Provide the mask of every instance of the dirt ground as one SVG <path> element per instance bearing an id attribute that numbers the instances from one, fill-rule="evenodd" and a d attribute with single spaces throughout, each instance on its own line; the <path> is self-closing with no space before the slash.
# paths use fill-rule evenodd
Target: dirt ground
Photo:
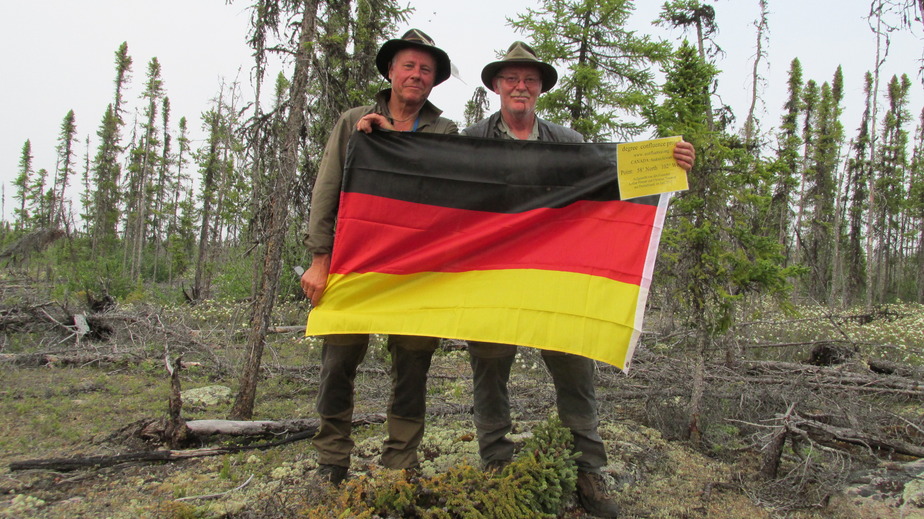
<path id="1" fill-rule="evenodd" d="M 11 464 L 35 460 L 105 456 L 167 449 L 132 436 L 129 427 L 141 421 L 166 418 L 170 385 L 163 359 L 182 355 L 187 364 L 180 377 L 184 390 L 207 387 L 236 388 L 236 369 L 243 352 L 237 331 L 228 331 L 215 317 L 199 317 L 211 327 L 196 327 L 190 314 L 179 317 L 137 311 L 103 341 L 79 341 L 44 328 L 6 325 L 0 353 L 0 482 L 0 517 L 23 518 L 109 517 L 212 518 L 304 517 L 316 507 L 336 499 L 336 490 L 320 484 L 313 476 L 316 457 L 309 440 L 268 448 L 259 446 L 276 438 L 210 438 L 188 448 L 240 447 L 240 452 L 165 462 L 131 462 L 74 470 L 12 470 Z M 845 408 L 850 398 L 869 408 L 887 403 L 892 411 L 905 405 L 907 429 L 921 431 L 919 393 L 888 401 L 851 389 L 806 389 L 793 379 L 787 392 L 774 385 L 764 388 L 744 375 L 713 369 L 704 416 L 707 434 L 698 446 L 682 439 L 689 388 L 689 365 L 682 355 L 666 357 L 649 348 L 629 375 L 601 364 L 596 375 L 602 434 L 610 456 L 605 474 L 626 518 L 924 518 L 924 493 L 914 491 L 924 471 L 914 474 L 916 458 L 843 443 L 792 438 L 782 451 L 778 476 L 769 479 L 759 474 L 775 417 L 797 398 L 805 411 L 834 402 Z M 422 446 L 422 477 L 430 477 L 462 464 L 479 464 L 471 416 L 471 372 L 463 345 L 447 342 L 434 358 L 429 384 L 427 433 Z M 294 334 L 271 335 L 257 397 L 254 420 L 281 420 L 314 417 L 319 351 L 317 343 Z M 515 427 L 512 437 L 521 444 L 533 428 L 555 413 L 552 383 L 536 350 L 521 349 L 511 382 Z M 384 347 L 372 347 L 357 380 L 357 416 L 384 412 L 389 384 Z M 352 476 L 374 478 L 384 473 L 377 462 L 385 432 L 381 423 L 357 427 Z M 188 420 L 225 418 L 232 402 L 227 398 L 211 403 L 186 403 L 183 415 Z M 559 517 L 586 517 L 572 499 Z M 904 479 L 884 476 L 889 471 L 912 474 Z"/>

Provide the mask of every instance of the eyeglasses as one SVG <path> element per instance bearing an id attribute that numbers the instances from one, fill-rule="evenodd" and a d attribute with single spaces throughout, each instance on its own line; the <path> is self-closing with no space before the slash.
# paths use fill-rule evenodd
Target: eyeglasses
<path id="1" fill-rule="evenodd" d="M 520 84 L 521 81 L 525 83 L 528 88 L 533 88 L 539 86 L 541 83 L 541 78 L 531 76 L 523 78 L 518 76 L 504 76 L 498 75 L 497 78 L 503 80 L 508 87 L 514 87 Z"/>

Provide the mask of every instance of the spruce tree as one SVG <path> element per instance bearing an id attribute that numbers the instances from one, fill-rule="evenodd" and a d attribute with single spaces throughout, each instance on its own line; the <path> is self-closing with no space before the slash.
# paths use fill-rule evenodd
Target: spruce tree
<path id="1" fill-rule="evenodd" d="M 120 202 L 121 198 L 119 186 L 121 174 L 121 166 L 118 160 L 120 123 L 111 103 L 103 116 L 102 122 L 97 134 L 100 140 L 93 163 L 93 182 L 95 186 L 91 211 L 92 223 L 91 232 L 93 252 L 97 254 L 111 251 L 117 239 L 116 231 L 120 214 Z"/>
<path id="2" fill-rule="evenodd" d="M 82 191 L 80 197 L 80 203 L 81 211 L 80 216 L 83 223 L 83 235 L 89 237 L 90 233 L 92 216 L 91 212 L 93 201 L 93 188 L 91 182 L 91 151 L 90 135 L 85 136 L 84 146 L 83 171 L 81 179 Z"/>
<path id="3" fill-rule="evenodd" d="M 40 168 L 32 175 L 28 190 L 28 200 L 27 205 L 30 215 L 30 223 L 29 227 L 35 229 L 44 229 L 49 227 L 50 221 L 51 194 L 53 190 L 48 188 L 48 171 L 44 168 Z"/>
<path id="4" fill-rule="evenodd" d="M 155 56 L 149 62 L 145 87 L 142 97 L 144 105 L 139 144 L 131 152 L 131 161 L 127 183 L 126 203 L 125 244 L 130 277 L 136 280 L 141 280 L 143 254 L 148 236 L 153 203 L 152 193 L 156 174 L 160 167 L 160 158 L 159 150 L 162 145 L 158 132 L 157 119 L 159 107 L 165 94 L 161 74 L 161 65 Z"/>
<path id="5" fill-rule="evenodd" d="M 674 63 L 666 68 L 665 101 L 646 110 L 646 120 L 655 127 L 659 136 L 682 135 L 697 148 L 696 166 L 689 172 L 689 190 L 676 195 L 672 202 L 664 230 L 655 281 L 665 300 L 677 305 L 686 325 L 693 331 L 693 349 L 697 352 L 693 372 L 693 391 L 690 399 L 688 431 L 691 439 L 697 441 L 704 428 L 701 422 L 702 400 L 705 389 L 705 359 L 711 345 L 719 341 L 735 321 L 735 303 L 747 295 L 755 293 L 784 294 L 788 290 L 787 275 L 791 273 L 782 267 L 783 259 L 775 236 L 767 236 L 752 224 L 769 208 L 768 178 L 763 175 L 763 169 L 748 163 L 753 159 L 747 152 L 739 138 L 728 134 L 720 127 L 709 130 L 709 88 L 717 74 L 716 67 L 704 62 L 694 46 L 685 41 L 676 52 Z"/>
<path id="6" fill-rule="evenodd" d="M 99 144 L 93 162 L 92 178 L 94 186 L 94 194 L 89 212 L 91 223 L 91 241 L 93 253 L 98 257 L 113 250 L 117 241 L 117 229 L 121 214 L 121 196 L 120 185 L 122 172 L 119 157 L 122 151 L 121 142 L 121 132 L 124 122 L 122 117 L 123 109 L 123 92 L 129 82 L 133 62 L 128 53 L 127 43 L 123 42 L 115 53 L 115 63 L 116 69 L 114 98 L 104 113 L 97 133 Z"/>
<path id="7" fill-rule="evenodd" d="M 716 13 L 714 7 L 708 4 L 704 4 L 699 0 L 671 0 L 664 3 L 657 19 L 653 22 L 657 25 L 680 28 L 684 30 L 695 29 L 697 49 L 701 58 L 707 62 L 722 51 L 712 38 L 718 31 L 718 27 L 715 21 Z M 708 120 L 709 128 L 713 129 L 714 121 L 711 96 L 708 100 Z"/>
<path id="8" fill-rule="evenodd" d="M 170 284 L 174 283 L 177 275 L 182 273 L 190 262 L 192 255 L 194 243 L 193 228 L 194 223 L 191 217 L 187 212 L 194 208 L 194 201 L 187 197 L 190 177 L 184 170 L 189 160 L 188 155 L 190 151 L 190 140 L 188 134 L 188 124 L 185 117 L 181 117 L 179 121 L 179 133 L 177 137 L 178 148 L 174 163 L 176 170 L 172 177 L 173 180 L 169 187 L 168 200 L 163 212 L 163 217 L 166 228 L 165 232 L 167 263 L 167 277 Z"/>
<path id="9" fill-rule="evenodd" d="M 641 122 L 628 116 L 638 115 L 642 108 L 654 101 L 657 88 L 651 67 L 666 60 L 670 54 L 670 45 L 627 29 L 626 24 L 634 6 L 630 0 L 542 0 L 537 9 L 528 8 L 526 13 L 507 21 L 519 32 L 528 35 L 538 56 L 556 66 L 560 74 L 556 88 L 540 97 L 536 109 L 551 121 L 569 126 L 582 134 L 587 141 L 596 142 L 618 139 L 624 140 L 640 134 L 646 128 Z"/>
<path id="10" fill-rule="evenodd" d="M 916 243 L 912 244 L 914 250 L 911 263 L 912 267 L 909 277 L 914 280 L 913 286 L 917 287 L 914 299 L 920 303 L 924 303 L 924 109 L 922 109 L 917 129 L 909 171 L 909 214 L 910 218 L 909 227 L 912 231 L 912 239 L 916 238 Z"/>
<path id="11" fill-rule="evenodd" d="M 470 126 L 483 119 L 490 108 L 490 103 L 487 97 L 487 91 L 484 87 L 480 86 L 475 89 L 471 99 L 467 101 L 464 113 L 464 118 L 465 126 Z"/>
<path id="12" fill-rule="evenodd" d="M 864 245 L 864 223 L 868 210 L 869 183 L 871 176 L 871 164 L 868 151 L 871 139 L 872 93 L 873 78 L 871 73 L 866 72 L 864 90 L 865 96 L 864 109 L 857 135 L 851 142 L 850 153 L 846 167 L 847 201 L 846 206 L 847 230 L 846 243 L 844 249 L 844 263 L 845 281 L 843 302 L 846 306 L 858 300 L 867 288 L 866 251 Z"/>
<path id="13" fill-rule="evenodd" d="M 74 154 L 74 143 L 77 130 L 74 111 L 70 110 L 66 115 L 62 123 L 57 145 L 58 160 L 54 183 L 54 202 L 52 222 L 52 226 L 56 228 L 67 223 L 67 217 L 65 210 L 65 191 L 69 184 L 73 166 Z"/>
<path id="14" fill-rule="evenodd" d="M 832 268 L 836 236 L 835 219 L 836 181 L 835 176 L 838 165 L 839 152 L 843 139 L 843 131 L 840 119 L 841 109 L 840 102 L 843 96 L 843 80 L 841 68 L 837 68 L 831 84 L 823 83 L 818 100 L 814 127 L 810 129 L 814 145 L 809 160 L 811 165 L 805 176 L 805 198 L 802 204 L 806 214 L 804 261 L 811 274 L 807 277 L 809 296 L 819 302 L 827 302 L 832 281 Z"/>
<path id="15" fill-rule="evenodd" d="M 114 113 L 119 120 L 120 125 L 125 124 L 122 115 L 124 112 L 123 105 L 124 103 L 123 92 L 130 81 L 133 62 L 132 58 L 129 56 L 127 42 L 123 42 L 117 50 L 115 58 L 116 72 L 116 76 L 114 81 L 115 89 L 113 104 L 113 109 Z"/>
<path id="16" fill-rule="evenodd" d="M 170 116 L 170 99 L 166 96 L 161 100 L 160 111 L 160 133 L 162 145 L 156 173 L 157 179 L 152 186 L 152 207 L 150 227 L 150 234 L 153 241 L 153 266 L 152 279 L 158 280 L 165 251 L 163 244 L 166 238 L 164 234 L 166 230 L 165 213 L 169 198 L 172 194 L 172 185 L 174 181 L 171 170 L 172 160 L 172 151 L 171 147 L 172 139 L 169 126 Z"/>
<path id="17" fill-rule="evenodd" d="M 214 202 L 216 195 L 216 183 L 220 173 L 221 115 L 215 109 L 203 114 L 203 125 L 207 128 L 208 134 L 207 142 L 208 146 L 200 155 L 200 166 L 202 174 L 201 203 L 199 228 L 198 249 L 191 298 L 194 302 L 206 299 L 210 296 L 211 272 L 209 265 L 212 248 L 210 240 L 212 235 Z M 222 106 L 219 100 L 218 105 Z"/>
<path id="18" fill-rule="evenodd" d="M 812 158 L 815 153 L 815 138 L 814 130 L 816 123 L 817 113 L 820 94 L 820 88 L 815 80 L 809 79 L 802 90 L 802 126 L 801 130 L 802 142 L 802 158 L 801 162 L 798 195 L 795 200 L 796 212 L 793 229 L 794 233 L 794 261 L 799 262 L 804 261 L 805 236 L 806 204 L 807 200 L 806 193 L 809 181 L 812 176 Z"/>
<path id="19" fill-rule="evenodd" d="M 771 226 L 776 228 L 778 239 L 783 246 L 788 259 L 792 246 L 793 212 L 791 208 L 795 191 L 801 177 L 801 152 L 802 140 L 798 123 L 803 109 L 802 94 L 802 69 L 800 61 L 796 57 L 791 63 L 788 78 L 788 96 L 779 130 L 777 135 L 778 151 L 772 170 L 775 174 L 773 198 L 771 204 Z"/>
<path id="20" fill-rule="evenodd" d="M 14 210 L 16 218 L 14 228 L 18 231 L 29 229 L 28 222 L 30 217 L 27 205 L 29 198 L 29 191 L 32 180 L 32 162 L 34 158 L 32 152 L 31 145 L 31 141 L 27 139 L 23 145 L 20 157 L 17 177 L 14 181 L 15 192 L 13 198 L 19 201 L 19 207 Z"/>
<path id="21" fill-rule="evenodd" d="M 899 296 L 900 274 L 904 267 L 902 214 L 905 203 L 908 162 L 907 152 L 909 141 L 909 135 L 906 126 L 910 119 L 910 113 L 907 108 L 909 91 L 912 84 L 906 74 L 901 77 L 893 76 L 888 84 L 888 98 L 889 108 L 883 119 L 882 133 L 874 167 L 875 199 L 874 210 L 870 216 L 877 232 L 874 238 L 875 247 L 875 276 L 872 286 L 876 289 L 875 301 L 881 303 L 893 300 Z"/>

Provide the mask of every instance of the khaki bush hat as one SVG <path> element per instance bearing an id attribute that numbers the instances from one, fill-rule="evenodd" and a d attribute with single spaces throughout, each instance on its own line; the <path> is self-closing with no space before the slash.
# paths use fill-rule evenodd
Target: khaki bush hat
<path id="1" fill-rule="evenodd" d="M 522 41 L 516 41 L 509 48 L 505 56 L 499 61 L 490 63 L 483 68 L 481 76 L 483 84 L 491 91 L 493 91 L 493 80 L 499 70 L 508 65 L 517 65 L 524 64 L 535 65 L 540 69 L 542 76 L 542 88 L 541 92 L 545 92 L 552 88 L 557 82 L 558 76 L 556 69 L 551 65 L 540 61 L 531 47 Z"/>
<path id="2" fill-rule="evenodd" d="M 451 62 L 446 52 L 436 46 L 431 38 L 423 32 L 417 29 L 410 29 L 399 39 L 394 39 L 386 41 L 379 50 L 376 57 L 376 65 L 381 74 L 387 81 L 389 64 L 395 55 L 401 50 L 408 48 L 416 48 L 429 52 L 435 59 L 437 67 L 434 86 L 439 84 L 448 79 L 451 73 Z"/>

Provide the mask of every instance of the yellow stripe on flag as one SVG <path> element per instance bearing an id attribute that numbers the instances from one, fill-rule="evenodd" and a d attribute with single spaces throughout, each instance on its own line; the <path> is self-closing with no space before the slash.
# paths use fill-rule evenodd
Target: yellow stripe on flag
<path id="1" fill-rule="evenodd" d="M 590 275 L 558 271 L 522 269 L 470 271 L 458 273 L 428 272 L 406 275 L 366 273 L 332 274 L 320 304 L 309 313 L 307 335 L 354 333 L 398 334 L 475 340 L 523 345 L 572 353 L 603 361 L 624 369 L 638 338 L 638 304 L 646 300 L 646 289 L 630 284 Z"/>

